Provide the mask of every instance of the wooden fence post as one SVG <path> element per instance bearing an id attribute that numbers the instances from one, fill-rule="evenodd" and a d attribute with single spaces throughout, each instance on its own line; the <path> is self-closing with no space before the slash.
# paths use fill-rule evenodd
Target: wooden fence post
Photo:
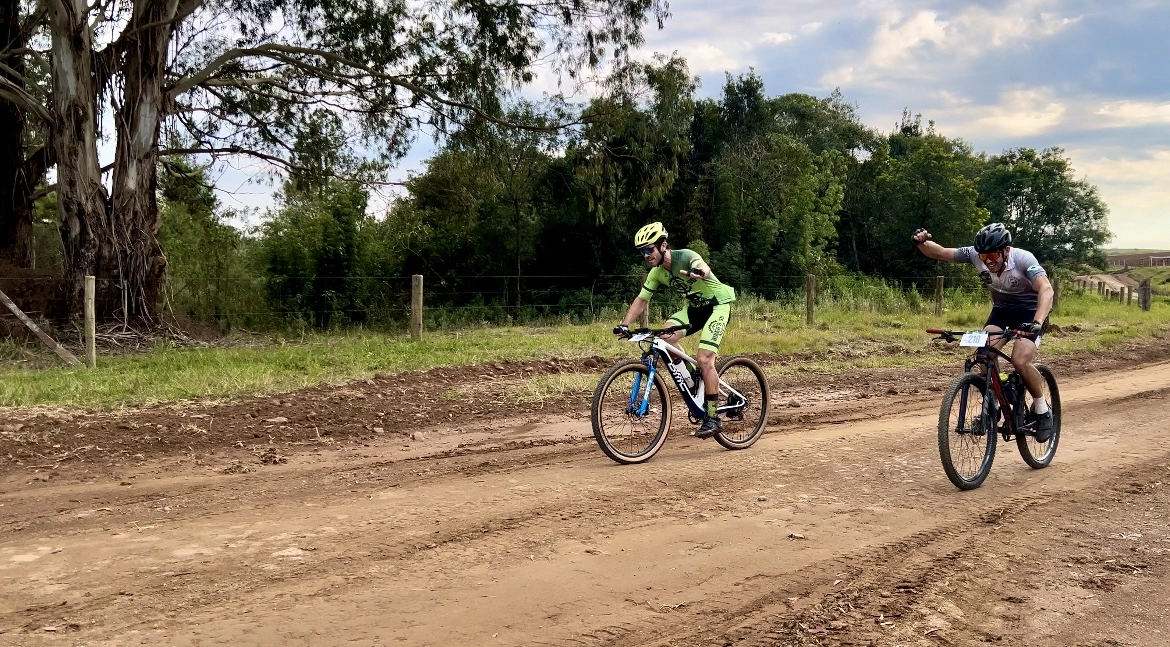
<path id="1" fill-rule="evenodd" d="M 82 363 L 71 353 L 38 327 L 3 291 L 0 291 L 0 303 L 2 303 L 23 323 L 35 334 L 40 338 L 45 345 L 52 350 L 71 366 L 77 366 Z"/>
<path id="2" fill-rule="evenodd" d="M 1097 284 L 1097 291 L 1099 296 L 1103 296 L 1104 294 L 1105 289 L 1105 285 L 1103 281 L 1098 281 Z"/>
<path id="3" fill-rule="evenodd" d="M 87 365 L 91 368 L 96 368 L 96 328 L 95 305 L 95 276 L 86 275 L 84 286 L 84 327 L 86 358 Z"/>
<path id="4" fill-rule="evenodd" d="M 806 323 L 813 326 L 814 320 L 814 306 L 816 282 L 816 275 L 809 273 L 806 278 Z"/>
<path id="5" fill-rule="evenodd" d="M 936 276 L 935 289 L 935 317 L 941 317 L 943 310 L 943 304 L 945 281 L 945 276 Z"/>
<path id="6" fill-rule="evenodd" d="M 1140 285 L 1139 292 L 1139 304 L 1143 311 L 1149 311 L 1152 306 L 1152 285 L 1150 279 L 1143 279 Z"/>
<path id="7" fill-rule="evenodd" d="M 421 339 L 423 331 L 423 275 L 412 275 L 412 289 L 411 312 L 410 331 L 411 339 L 416 341 Z"/>

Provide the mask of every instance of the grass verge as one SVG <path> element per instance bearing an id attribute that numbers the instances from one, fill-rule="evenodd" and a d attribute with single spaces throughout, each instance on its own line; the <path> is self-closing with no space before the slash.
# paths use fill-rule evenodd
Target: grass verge
<path id="1" fill-rule="evenodd" d="M 160 348 L 149 354 L 99 358 L 98 369 L 32 369 L 16 367 L 0 370 L 0 406 L 57 405 L 106 409 L 132 405 L 200 398 L 226 398 L 287 392 L 324 383 L 337 383 L 368 376 L 377 371 L 396 372 L 506 360 L 634 355 L 636 348 L 613 340 L 608 325 L 564 325 L 560 326 L 487 328 L 431 334 L 414 343 L 408 337 L 366 333 L 342 333 L 311 336 L 298 343 L 276 343 L 261 347 L 221 347 L 187 350 Z M 941 320 L 930 314 L 881 314 L 830 309 L 818 310 L 814 326 L 805 325 L 803 308 L 745 298 L 735 306 L 721 352 L 790 356 L 775 371 L 839 372 L 854 367 L 917 366 L 951 362 L 958 351 L 933 349 L 923 329 L 942 326 L 961 330 L 980 328 L 990 307 L 985 304 L 966 304 L 946 312 Z M 1047 336 L 1042 355 L 1106 350 L 1120 343 L 1170 334 L 1170 302 L 1159 298 L 1150 312 L 1105 301 L 1094 295 L 1068 294 L 1051 320 L 1068 332 Z M 544 377 L 514 396 L 519 400 L 541 399 L 549 391 L 590 389 L 578 378 Z M 694 340 L 683 345 L 693 352 Z"/>

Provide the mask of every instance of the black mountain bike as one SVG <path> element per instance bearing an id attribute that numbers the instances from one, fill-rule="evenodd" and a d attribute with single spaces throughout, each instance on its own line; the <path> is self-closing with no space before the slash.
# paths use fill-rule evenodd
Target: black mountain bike
<path id="1" fill-rule="evenodd" d="M 591 418 L 594 435 L 602 451 L 611 459 L 622 464 L 642 463 L 652 458 L 665 443 L 672 416 L 671 398 L 662 373 L 669 375 L 686 405 L 691 423 L 698 423 L 705 414 L 705 390 L 695 360 L 659 338 L 686 327 L 676 326 L 659 330 L 647 329 L 631 330 L 628 340 L 639 345 L 643 352 L 641 358 L 621 361 L 608 370 L 597 386 L 592 400 Z M 740 355 L 721 358 L 716 367 L 719 377 L 719 399 L 717 410 L 722 419 L 722 430 L 714 437 L 726 449 L 743 449 L 749 447 L 761 436 L 768 412 L 769 396 L 768 383 L 760 366 L 749 357 Z"/>
<path id="2" fill-rule="evenodd" d="M 963 373 L 952 381 L 942 400 L 938 429 L 938 444 L 942 465 L 950 481 L 958 488 L 967 490 L 979 487 L 989 474 L 995 453 L 998 434 L 1007 442 L 1014 438 L 1023 460 L 1034 469 L 1045 468 L 1053 460 L 1059 442 L 1061 425 L 1060 395 L 1054 375 L 1047 366 L 1036 364 L 1045 384 L 1045 395 L 1053 415 L 1053 434 L 1045 443 L 1036 439 L 1037 416 L 1031 413 L 1032 397 L 1017 372 L 1000 373 L 997 359 L 1002 358 L 1010 364 L 1010 358 L 1000 350 L 988 345 L 989 337 L 1000 336 L 1009 341 L 1024 333 L 1015 330 L 962 332 L 927 329 L 928 333 L 938 335 L 936 339 L 975 348 L 974 356 L 966 360 Z"/>

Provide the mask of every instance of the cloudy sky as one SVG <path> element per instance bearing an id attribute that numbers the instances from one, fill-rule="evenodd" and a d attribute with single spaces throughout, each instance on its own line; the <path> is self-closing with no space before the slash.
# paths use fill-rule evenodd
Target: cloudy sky
<path id="1" fill-rule="evenodd" d="M 679 53 L 702 80 L 700 96 L 718 97 L 725 73 L 738 74 L 755 69 L 770 96 L 799 91 L 822 97 L 838 87 L 867 125 L 889 132 L 906 108 L 934 122 L 940 134 L 965 139 L 978 151 L 995 154 L 1017 146 L 1064 148 L 1078 176 L 1096 185 L 1110 210 L 1109 224 L 1116 237 L 1109 246 L 1170 248 L 1170 5 L 1165 1 L 1013 0 L 976 3 L 905 0 L 866 0 L 851 2 L 820 0 L 671 0 L 671 14 L 664 30 L 650 32 L 640 56 Z M 430 153 L 428 145 L 420 146 L 396 173 L 401 178 Z M 231 207 L 240 197 L 224 199 Z"/>

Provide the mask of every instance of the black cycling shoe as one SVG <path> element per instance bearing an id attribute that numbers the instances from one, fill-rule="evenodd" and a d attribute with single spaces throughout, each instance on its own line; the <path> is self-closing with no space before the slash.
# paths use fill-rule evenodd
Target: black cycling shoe
<path id="1" fill-rule="evenodd" d="M 716 417 L 706 417 L 695 434 L 695 438 L 703 439 L 712 437 L 721 431 L 721 421 Z"/>
<path id="2" fill-rule="evenodd" d="M 1046 443 L 1050 441 L 1053 435 L 1053 417 L 1051 409 L 1043 414 L 1033 414 L 1036 420 L 1035 430 L 1035 438 L 1037 442 Z"/>

